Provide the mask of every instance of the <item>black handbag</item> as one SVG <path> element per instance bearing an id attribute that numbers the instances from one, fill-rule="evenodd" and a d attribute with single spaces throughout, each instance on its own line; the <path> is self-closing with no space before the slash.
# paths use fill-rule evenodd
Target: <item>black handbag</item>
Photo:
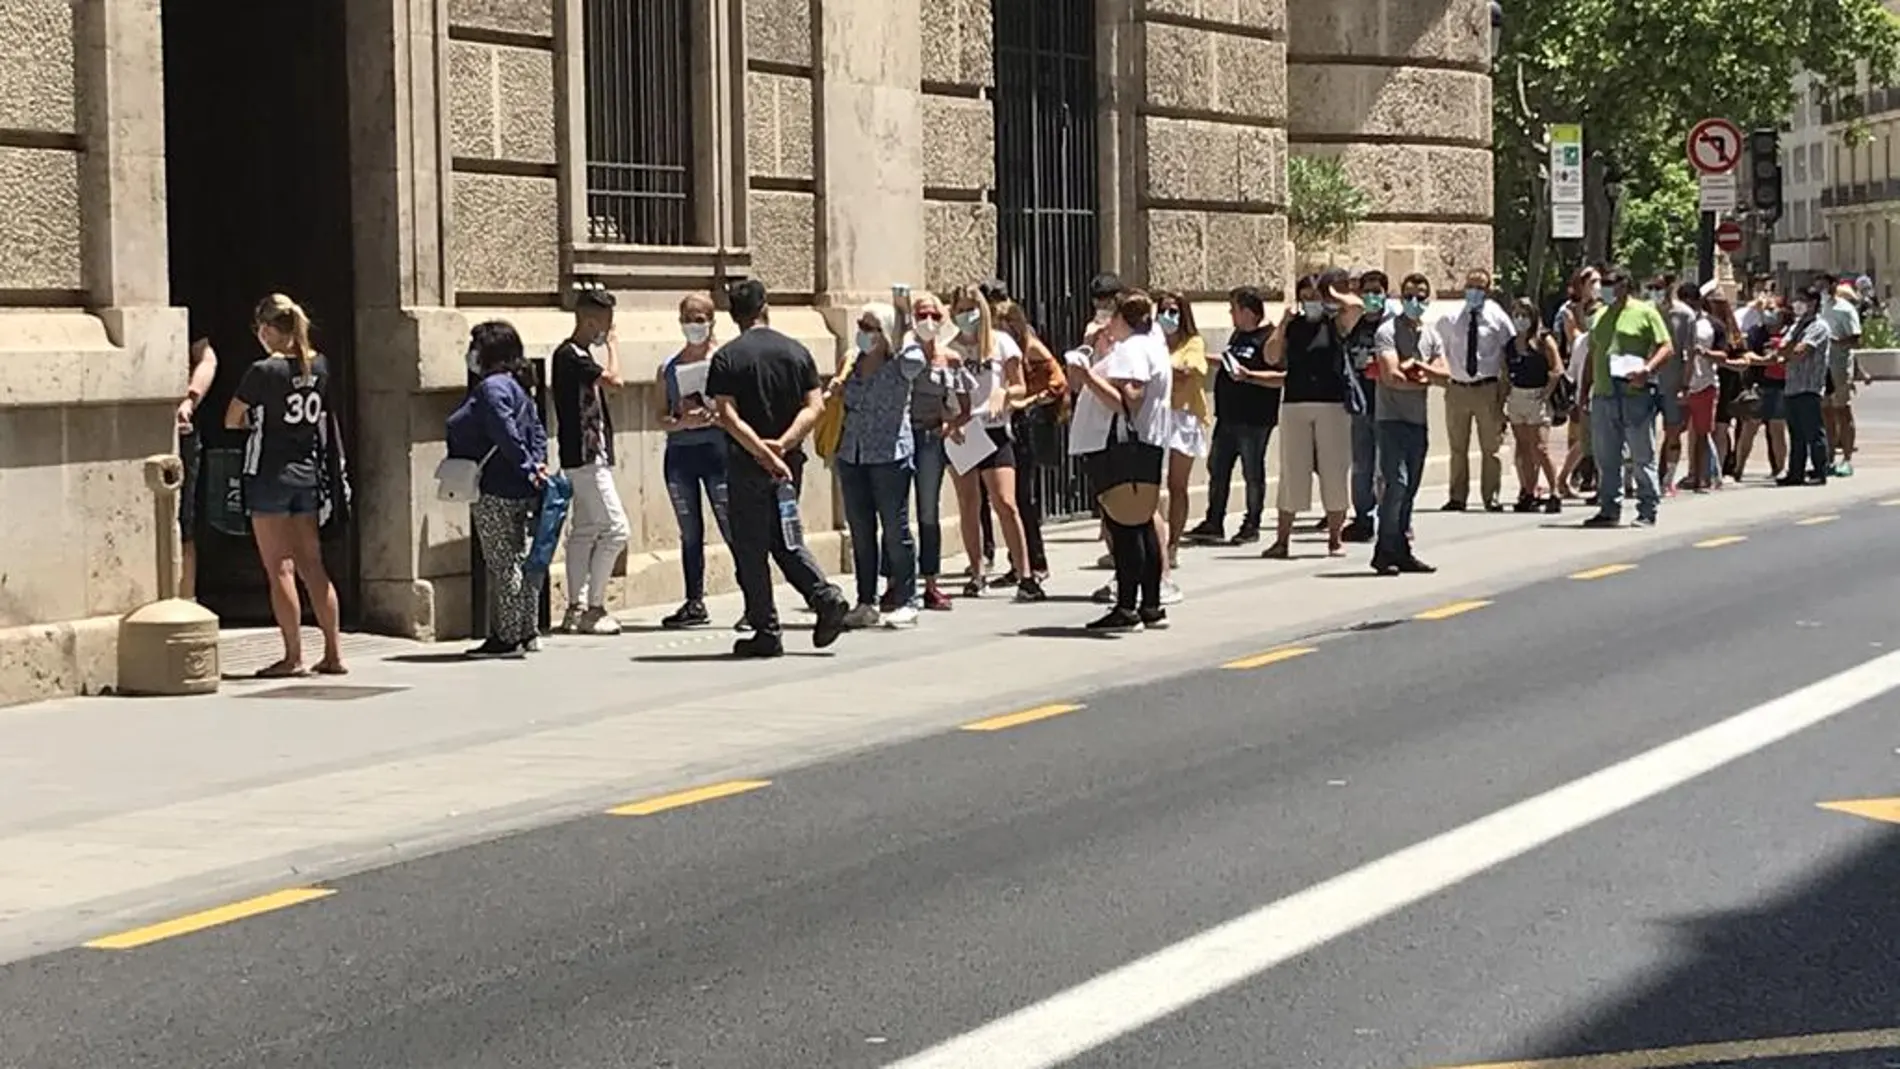
<path id="1" fill-rule="evenodd" d="M 1107 446 L 1102 450 L 1088 454 L 1087 473 L 1091 490 L 1099 496 L 1116 487 L 1133 484 L 1160 486 L 1166 453 L 1161 446 L 1142 442 L 1128 425 L 1125 410 L 1112 418 Z"/>

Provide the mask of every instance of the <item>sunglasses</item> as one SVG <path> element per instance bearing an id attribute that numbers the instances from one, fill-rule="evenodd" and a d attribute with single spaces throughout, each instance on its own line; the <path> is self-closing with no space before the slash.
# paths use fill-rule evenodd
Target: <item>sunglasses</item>
<path id="1" fill-rule="evenodd" d="M 945 318 L 943 312 L 938 310 L 917 312 L 913 318 L 924 321 L 935 321 L 940 322 Z"/>

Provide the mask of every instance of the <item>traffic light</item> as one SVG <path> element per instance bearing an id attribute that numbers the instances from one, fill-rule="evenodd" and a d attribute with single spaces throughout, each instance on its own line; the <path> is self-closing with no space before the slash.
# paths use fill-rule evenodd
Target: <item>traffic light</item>
<path id="1" fill-rule="evenodd" d="M 1781 218 L 1783 207 L 1782 174 L 1779 162 L 1779 132 L 1773 128 L 1753 130 L 1749 139 L 1751 205 L 1772 224 Z"/>

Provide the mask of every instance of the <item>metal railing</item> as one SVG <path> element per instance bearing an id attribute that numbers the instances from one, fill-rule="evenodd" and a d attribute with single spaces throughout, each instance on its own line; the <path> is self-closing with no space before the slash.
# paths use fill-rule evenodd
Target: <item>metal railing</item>
<path id="1" fill-rule="evenodd" d="M 676 246 L 692 244 L 694 211 L 692 174 L 693 132 L 692 56 L 690 0 L 583 0 L 586 97 L 586 167 L 588 240 L 599 243 Z"/>
<path id="2" fill-rule="evenodd" d="M 1059 352 L 1076 343 L 1090 315 L 1088 285 L 1100 266 L 1097 175 L 1096 25 L 1093 0 L 995 0 L 993 9 L 996 75 L 994 102 L 997 188 L 999 272 L 1052 349 Z M 1088 514 L 1093 504 L 1077 463 L 1064 458 L 1039 470 L 1044 511 L 1054 518 Z M 1066 427 L 1059 438 L 1066 453 Z"/>

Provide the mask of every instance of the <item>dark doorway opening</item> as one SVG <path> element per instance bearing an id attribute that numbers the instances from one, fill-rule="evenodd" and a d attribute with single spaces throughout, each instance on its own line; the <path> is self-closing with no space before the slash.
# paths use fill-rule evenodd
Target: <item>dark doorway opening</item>
<path id="1" fill-rule="evenodd" d="M 272 291 L 291 295 L 312 316 L 315 342 L 331 368 L 330 402 L 339 417 L 346 450 L 354 443 L 354 304 L 345 5 L 331 0 L 165 0 L 162 4 L 171 298 L 191 312 L 193 337 L 210 337 L 220 361 L 216 384 L 200 407 L 199 435 L 207 451 L 197 529 L 199 598 L 228 624 L 270 622 L 268 595 L 254 545 L 224 505 L 232 500 L 229 463 L 243 444 L 243 432 L 222 429 L 224 410 L 246 368 L 263 354 L 250 331 L 251 309 Z M 325 550 L 347 621 L 357 618 L 359 574 L 353 530 L 326 543 Z"/>
<path id="2" fill-rule="evenodd" d="M 1097 128 L 1095 0 L 994 0 L 992 5 L 995 49 L 995 115 L 999 272 L 1045 339 L 1058 352 L 1077 343 L 1090 313 L 1088 287 L 1100 264 Z M 1041 470 L 1044 511 L 1053 518 L 1087 514 L 1092 506 L 1076 462 Z"/>

